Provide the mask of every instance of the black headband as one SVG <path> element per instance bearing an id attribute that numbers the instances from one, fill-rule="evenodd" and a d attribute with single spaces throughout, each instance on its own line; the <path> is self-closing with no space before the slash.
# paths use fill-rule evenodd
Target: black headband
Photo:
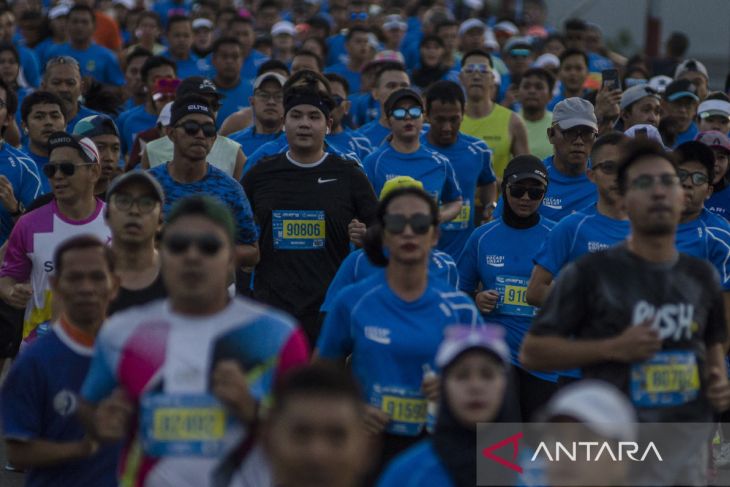
<path id="1" fill-rule="evenodd" d="M 327 119 L 328 119 L 332 108 L 327 98 L 313 93 L 295 93 L 286 97 L 284 105 L 285 111 L 285 116 L 293 107 L 300 105 L 312 105 L 321 111 Z"/>

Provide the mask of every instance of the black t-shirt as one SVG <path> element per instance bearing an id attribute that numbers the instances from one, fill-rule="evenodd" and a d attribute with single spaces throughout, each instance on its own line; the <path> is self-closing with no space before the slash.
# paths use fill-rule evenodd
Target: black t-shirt
<path id="1" fill-rule="evenodd" d="M 306 166 L 291 162 L 285 153 L 262 161 L 244 176 L 242 183 L 260 229 L 260 247 L 261 259 L 254 272 L 254 297 L 299 317 L 318 312 L 328 286 L 342 261 L 350 251 L 348 225 L 354 217 L 369 226 L 375 214 L 377 201 L 373 188 L 363 171 L 356 163 L 328 154 L 321 163 Z"/>
<path id="2" fill-rule="evenodd" d="M 623 244 L 610 249 L 585 256 L 565 268 L 557 279 L 555 287 L 532 325 L 531 334 L 542 336 L 555 335 L 580 339 L 602 339 L 618 335 L 630 326 L 651 318 L 663 341 L 663 349 L 647 362 L 631 364 L 612 362 L 594 364 L 583 369 L 584 377 L 601 379 L 612 383 L 625 392 L 635 405 L 641 421 L 704 421 L 711 417 L 711 409 L 706 399 L 704 379 L 707 347 L 725 341 L 726 333 L 722 294 L 717 273 L 709 263 L 683 254 L 674 263 L 660 264 L 649 262 L 635 255 Z"/>
<path id="3" fill-rule="evenodd" d="M 139 306 L 158 299 L 167 297 L 167 291 L 162 278 L 162 274 L 159 272 L 157 278 L 148 286 L 144 288 L 136 290 L 130 290 L 120 286 L 118 295 L 116 299 L 110 303 L 107 314 L 110 316 L 117 312 L 121 311 L 134 306 Z"/>

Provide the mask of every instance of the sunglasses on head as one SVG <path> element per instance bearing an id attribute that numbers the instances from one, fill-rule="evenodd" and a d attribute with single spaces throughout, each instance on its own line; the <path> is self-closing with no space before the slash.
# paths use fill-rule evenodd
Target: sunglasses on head
<path id="1" fill-rule="evenodd" d="M 190 247 L 194 245 L 201 254 L 207 256 L 213 256 L 217 254 L 223 246 L 223 242 L 215 235 L 207 234 L 197 236 L 181 234 L 176 234 L 166 237 L 163 242 L 166 248 L 171 254 L 178 255 L 186 253 Z"/>
<path id="2" fill-rule="evenodd" d="M 392 234 L 402 234 L 405 230 L 406 226 L 409 225 L 414 233 L 418 235 L 423 235 L 428 232 L 433 223 L 433 219 L 430 215 L 418 213 L 420 214 L 415 214 L 410 217 L 406 217 L 400 214 L 389 214 L 384 216 L 384 226 L 385 230 Z"/>
<path id="3" fill-rule="evenodd" d="M 391 111 L 391 116 L 396 120 L 404 120 L 407 118 L 416 119 L 414 118 L 419 118 L 423 115 L 423 110 L 419 107 L 412 107 L 407 109 L 403 108 L 397 108 Z"/>
<path id="4" fill-rule="evenodd" d="M 515 198 L 521 198 L 527 193 L 529 199 L 534 200 L 538 200 L 542 198 L 545 194 L 545 189 L 537 187 L 532 187 L 516 185 L 509 185 L 510 195 Z"/>
<path id="5" fill-rule="evenodd" d="M 48 179 L 53 178 L 58 170 L 64 175 L 69 177 L 74 175 L 77 167 L 84 166 L 95 165 L 95 163 L 86 163 L 76 164 L 69 162 L 61 162 L 63 163 L 51 164 L 52 163 L 46 164 L 43 168 L 43 172 Z"/>
<path id="6" fill-rule="evenodd" d="M 188 121 L 181 124 L 176 125 L 176 128 L 183 128 L 186 134 L 190 136 L 194 136 L 198 134 L 198 132 L 202 130 L 204 137 L 210 138 L 216 135 L 216 128 L 214 124 L 210 122 L 204 123 L 203 124 L 193 121 Z"/>

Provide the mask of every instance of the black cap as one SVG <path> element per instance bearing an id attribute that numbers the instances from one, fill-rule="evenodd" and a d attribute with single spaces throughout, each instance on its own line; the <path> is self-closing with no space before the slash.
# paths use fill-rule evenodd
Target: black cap
<path id="1" fill-rule="evenodd" d="M 217 87 L 210 79 L 200 76 L 190 76 L 192 77 L 185 78 L 176 89 L 176 96 L 181 97 L 192 94 L 201 95 L 212 95 L 223 99 L 226 95 L 219 93 Z"/>
<path id="2" fill-rule="evenodd" d="M 403 88 L 397 90 L 390 95 L 387 99 L 384 106 L 386 115 L 390 113 L 396 105 L 399 102 L 404 99 L 411 99 L 417 102 L 422 109 L 423 107 L 423 102 L 418 92 L 408 88 Z"/>
<path id="3" fill-rule="evenodd" d="M 663 94 L 665 100 L 672 102 L 682 98 L 687 97 L 694 99 L 695 101 L 699 101 L 699 97 L 697 94 L 697 88 L 690 80 L 684 79 L 674 81 L 667 86 Z"/>
<path id="4" fill-rule="evenodd" d="M 215 121 L 215 117 L 214 110 L 208 105 L 206 100 L 199 96 L 190 95 L 182 98 L 177 98 L 173 103 L 171 107 L 170 126 L 176 125 L 179 120 L 189 114 L 201 114 L 206 115 Z"/>
<path id="5" fill-rule="evenodd" d="M 98 149 L 92 140 L 87 137 L 71 134 L 64 132 L 55 132 L 50 135 L 48 140 L 49 150 L 49 154 L 58 148 L 65 147 L 75 148 L 86 162 L 100 164 L 100 158 Z"/>
<path id="6" fill-rule="evenodd" d="M 503 178 L 504 182 L 508 184 L 529 178 L 537 180 L 547 186 L 548 182 L 547 170 L 545 166 L 539 158 L 531 155 L 522 155 L 514 158 L 509 162 L 504 171 Z"/>

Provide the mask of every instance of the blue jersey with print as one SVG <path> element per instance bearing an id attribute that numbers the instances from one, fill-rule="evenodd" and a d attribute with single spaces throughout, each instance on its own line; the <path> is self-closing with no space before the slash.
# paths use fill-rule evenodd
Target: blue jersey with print
<path id="1" fill-rule="evenodd" d="M 699 131 L 697 126 L 695 122 L 692 122 L 688 128 L 688 129 L 681 133 L 676 136 L 675 142 L 672 148 L 675 148 L 682 144 L 682 143 L 694 140 Z"/>
<path id="2" fill-rule="evenodd" d="M 270 58 L 256 50 L 251 50 L 251 51 L 244 61 L 241 70 L 241 78 L 245 80 L 253 80 L 256 78 L 259 67 Z"/>
<path id="3" fill-rule="evenodd" d="M 282 153 L 289 149 L 287 137 L 283 134 L 281 136 L 263 145 L 248 157 L 243 172 L 244 175 L 259 163 L 262 159 Z M 344 159 L 354 161 L 361 165 L 361 161 L 354 152 L 344 152 L 342 148 L 331 145 L 325 141 L 324 147 L 324 151 L 332 154 Z"/>
<path id="4" fill-rule="evenodd" d="M 33 160 L 36 166 L 39 176 L 41 180 L 41 189 L 39 195 L 49 193 L 51 192 L 51 188 L 50 183 L 48 179 L 43 172 L 43 167 L 48 163 L 49 159 L 48 157 L 40 156 L 34 153 L 26 146 L 21 150 L 26 154 Z"/>
<path id="5" fill-rule="evenodd" d="M 139 133 L 154 127 L 157 123 L 158 115 L 149 113 L 146 109 L 144 104 L 142 104 L 120 114 L 118 118 L 118 126 L 121 136 L 122 153 L 125 154 L 132 148 L 134 141 L 134 137 Z"/>
<path id="6" fill-rule="evenodd" d="M 34 90 L 27 88 L 23 87 L 19 87 L 16 92 L 18 103 L 16 112 L 15 117 L 17 125 L 19 128 L 23 126 L 22 123 L 22 117 L 21 108 L 23 101 L 27 95 L 31 93 Z M 28 142 L 28 134 L 23 130 L 20 131 L 21 142 L 21 146 L 27 146 Z"/>
<path id="7" fill-rule="evenodd" d="M 367 138 L 358 131 L 343 130 L 345 131 L 335 134 L 330 134 L 326 136 L 326 141 L 333 146 L 337 147 L 341 150 L 347 152 L 354 152 L 358 157 L 362 161 L 373 152 L 373 148 Z"/>
<path id="8" fill-rule="evenodd" d="M 419 487 L 427 485 L 442 487 L 457 487 L 436 451 L 431 440 L 425 440 L 410 448 L 395 458 L 387 467 L 378 480 L 377 487 Z"/>
<path id="9" fill-rule="evenodd" d="M 268 134 L 257 133 L 254 125 L 229 135 L 228 138 L 240 144 L 243 152 L 247 157 L 251 156 L 254 152 L 264 144 L 274 140 L 281 136 L 283 132 L 279 132 Z"/>
<path id="10" fill-rule="evenodd" d="M 538 224 L 526 229 L 516 229 L 508 226 L 500 217 L 476 229 L 469 238 L 458 262 L 461 290 L 468 293 L 476 292 L 481 282 L 483 290 L 496 290 L 500 294 L 499 307 L 489 314 L 484 315 L 487 320 L 502 325 L 506 331 L 506 340 L 509 345 L 512 363 L 520 367 L 519 352 L 522 341 L 530 327 L 536 308 L 527 305 L 525 298 L 526 289 L 533 267 L 532 259 L 555 224 L 541 216 Z M 529 371 L 534 375 L 544 380 L 555 382 L 558 374 Z"/>
<path id="11" fill-rule="evenodd" d="M 75 342 L 56 324 L 50 332 L 40 338 L 21 353 L 15 362 L 3 385 L 0 403 L 2 410 L 3 431 L 5 439 L 12 439 L 21 441 L 42 440 L 57 442 L 81 441 L 87 433 L 76 417 L 77 396 L 89 368 L 93 350 Z M 93 457 L 44 468 L 30 469 L 26 474 L 25 486 L 116 486 L 116 467 L 120 449 L 118 445 L 101 448 Z"/>
<path id="12" fill-rule="evenodd" d="M 152 7 L 154 12 L 157 13 L 163 26 L 166 27 L 168 19 L 171 15 L 176 14 L 189 15 L 191 8 L 191 2 L 187 1 L 178 2 L 174 0 L 164 0 L 162 1 L 157 1 L 153 2 Z"/>
<path id="13" fill-rule="evenodd" d="M 380 123 L 379 119 L 376 119 L 359 128 L 359 132 L 369 140 L 372 147 L 376 149 L 381 146 L 386 138 L 391 132 L 391 130 Z"/>
<path id="14" fill-rule="evenodd" d="M 679 225 L 676 234 L 676 247 L 681 252 L 702 259 L 708 260 L 718 272 L 722 288 L 726 291 L 730 291 L 730 225 L 725 219 L 714 214 L 704 208 L 699 217 L 691 221 Z"/>
<path id="15" fill-rule="evenodd" d="M 379 195 L 386 181 L 398 176 L 410 176 L 422 183 L 425 191 L 434 196 L 438 202 L 448 203 L 459 199 L 462 195 L 453 167 L 446 157 L 422 145 L 413 153 L 402 153 L 397 151 L 389 144 L 384 144 L 363 161 L 363 166 L 372 184 L 376 194 Z"/>
<path id="16" fill-rule="evenodd" d="M 589 207 L 597 202 L 597 190 L 595 186 L 587 177 L 585 173 L 575 176 L 565 175 L 554 167 L 552 155 L 543 161 L 547 169 L 549 183 L 540 210 L 540 214 L 553 221 L 557 222 L 571 214 Z"/>
<path id="17" fill-rule="evenodd" d="M 15 197 L 27 207 L 39 196 L 43 193 L 43 179 L 40 175 L 33 159 L 24 152 L 4 142 L 0 142 L 0 174 L 6 177 L 10 183 Z M 8 210 L 0 204 L 0 245 L 4 244 L 14 226 L 14 221 Z"/>
<path id="18" fill-rule="evenodd" d="M 384 271 L 343 289 L 335 299 L 331 311 L 327 315 L 317 345 L 321 357 L 327 359 L 343 359 L 350 355 L 353 374 L 361 386 L 367 402 L 377 407 L 385 407 L 379 403 L 384 395 L 420 400 L 425 399 L 420 391 L 423 374 L 423 367 L 426 363 L 435 371 L 435 354 L 443 338 L 445 327 L 456 324 L 477 326 L 483 322 L 481 316 L 470 298 L 463 293 L 449 289 L 449 285 L 429 275 L 427 287 L 418 299 L 405 302 L 390 289 Z"/>
<path id="19" fill-rule="evenodd" d="M 82 76 L 88 76 L 92 77 L 101 83 L 117 86 L 121 86 L 125 83 L 125 79 L 116 56 L 113 52 L 105 47 L 92 43 L 86 50 L 80 50 L 74 49 L 68 42 L 51 47 L 48 51 L 48 56 L 51 58 L 57 56 L 70 56 L 77 60 L 79 63 Z"/>
<path id="20" fill-rule="evenodd" d="M 359 71 L 352 71 L 348 66 L 347 62 L 341 62 L 326 68 L 325 73 L 334 73 L 344 77 L 347 81 L 349 85 L 349 89 L 350 93 L 361 93 L 361 75 Z"/>
<path id="21" fill-rule="evenodd" d="M 241 109 L 250 106 L 249 102 L 249 98 L 253 93 L 252 80 L 246 79 L 240 79 L 238 84 L 234 87 L 225 89 L 218 86 L 218 92 L 225 96 L 220 100 L 221 106 L 216 116 L 216 126 L 219 130 L 227 117 Z"/>
<path id="22" fill-rule="evenodd" d="M 543 242 L 534 259 L 534 263 L 542 267 L 556 277 L 564 266 L 586 254 L 603 250 L 625 240 L 630 231 L 630 224 L 628 220 L 617 220 L 598 213 L 594 205 L 585 210 L 568 216 L 557 224 Z"/>
<path id="23" fill-rule="evenodd" d="M 176 201 L 184 197 L 196 194 L 204 194 L 217 198 L 231 210 L 237 226 L 237 235 L 236 240 L 238 244 L 254 244 L 258 239 L 258 231 L 254 221 L 252 210 L 249 202 L 240 184 L 221 170 L 209 164 L 205 176 L 202 180 L 191 183 L 179 183 L 172 178 L 168 171 L 168 163 L 164 163 L 153 168 L 148 171 L 156 178 L 164 190 L 165 200 L 163 211 L 166 217 Z"/>
<path id="24" fill-rule="evenodd" d="M 465 134 L 459 133 L 455 143 L 447 147 L 437 146 L 430 143 L 427 134 L 422 136 L 421 141 L 427 147 L 445 156 L 450 162 L 453 168 L 462 193 L 463 203 L 461 213 L 456 219 L 441 225 L 441 236 L 438 244 L 439 248 L 458 258 L 466 242 L 474 228 L 475 191 L 478 186 L 482 186 L 497 181 L 492 166 L 492 154 L 486 143 L 480 139 Z"/>
<path id="25" fill-rule="evenodd" d="M 705 207 L 711 212 L 723 217 L 727 220 L 730 220 L 730 184 L 723 189 L 712 194 L 705 202 Z"/>
<path id="26" fill-rule="evenodd" d="M 360 281 L 378 272 L 383 272 L 383 268 L 374 265 L 368 258 L 362 248 L 350 253 L 340 265 L 336 274 L 329 286 L 322 305 L 319 311 L 326 313 L 330 311 L 333 302 L 341 290 L 350 285 Z M 429 275 L 441 279 L 450 284 L 454 289 L 458 289 L 458 271 L 454 260 L 451 255 L 433 248 L 429 262 Z"/>

